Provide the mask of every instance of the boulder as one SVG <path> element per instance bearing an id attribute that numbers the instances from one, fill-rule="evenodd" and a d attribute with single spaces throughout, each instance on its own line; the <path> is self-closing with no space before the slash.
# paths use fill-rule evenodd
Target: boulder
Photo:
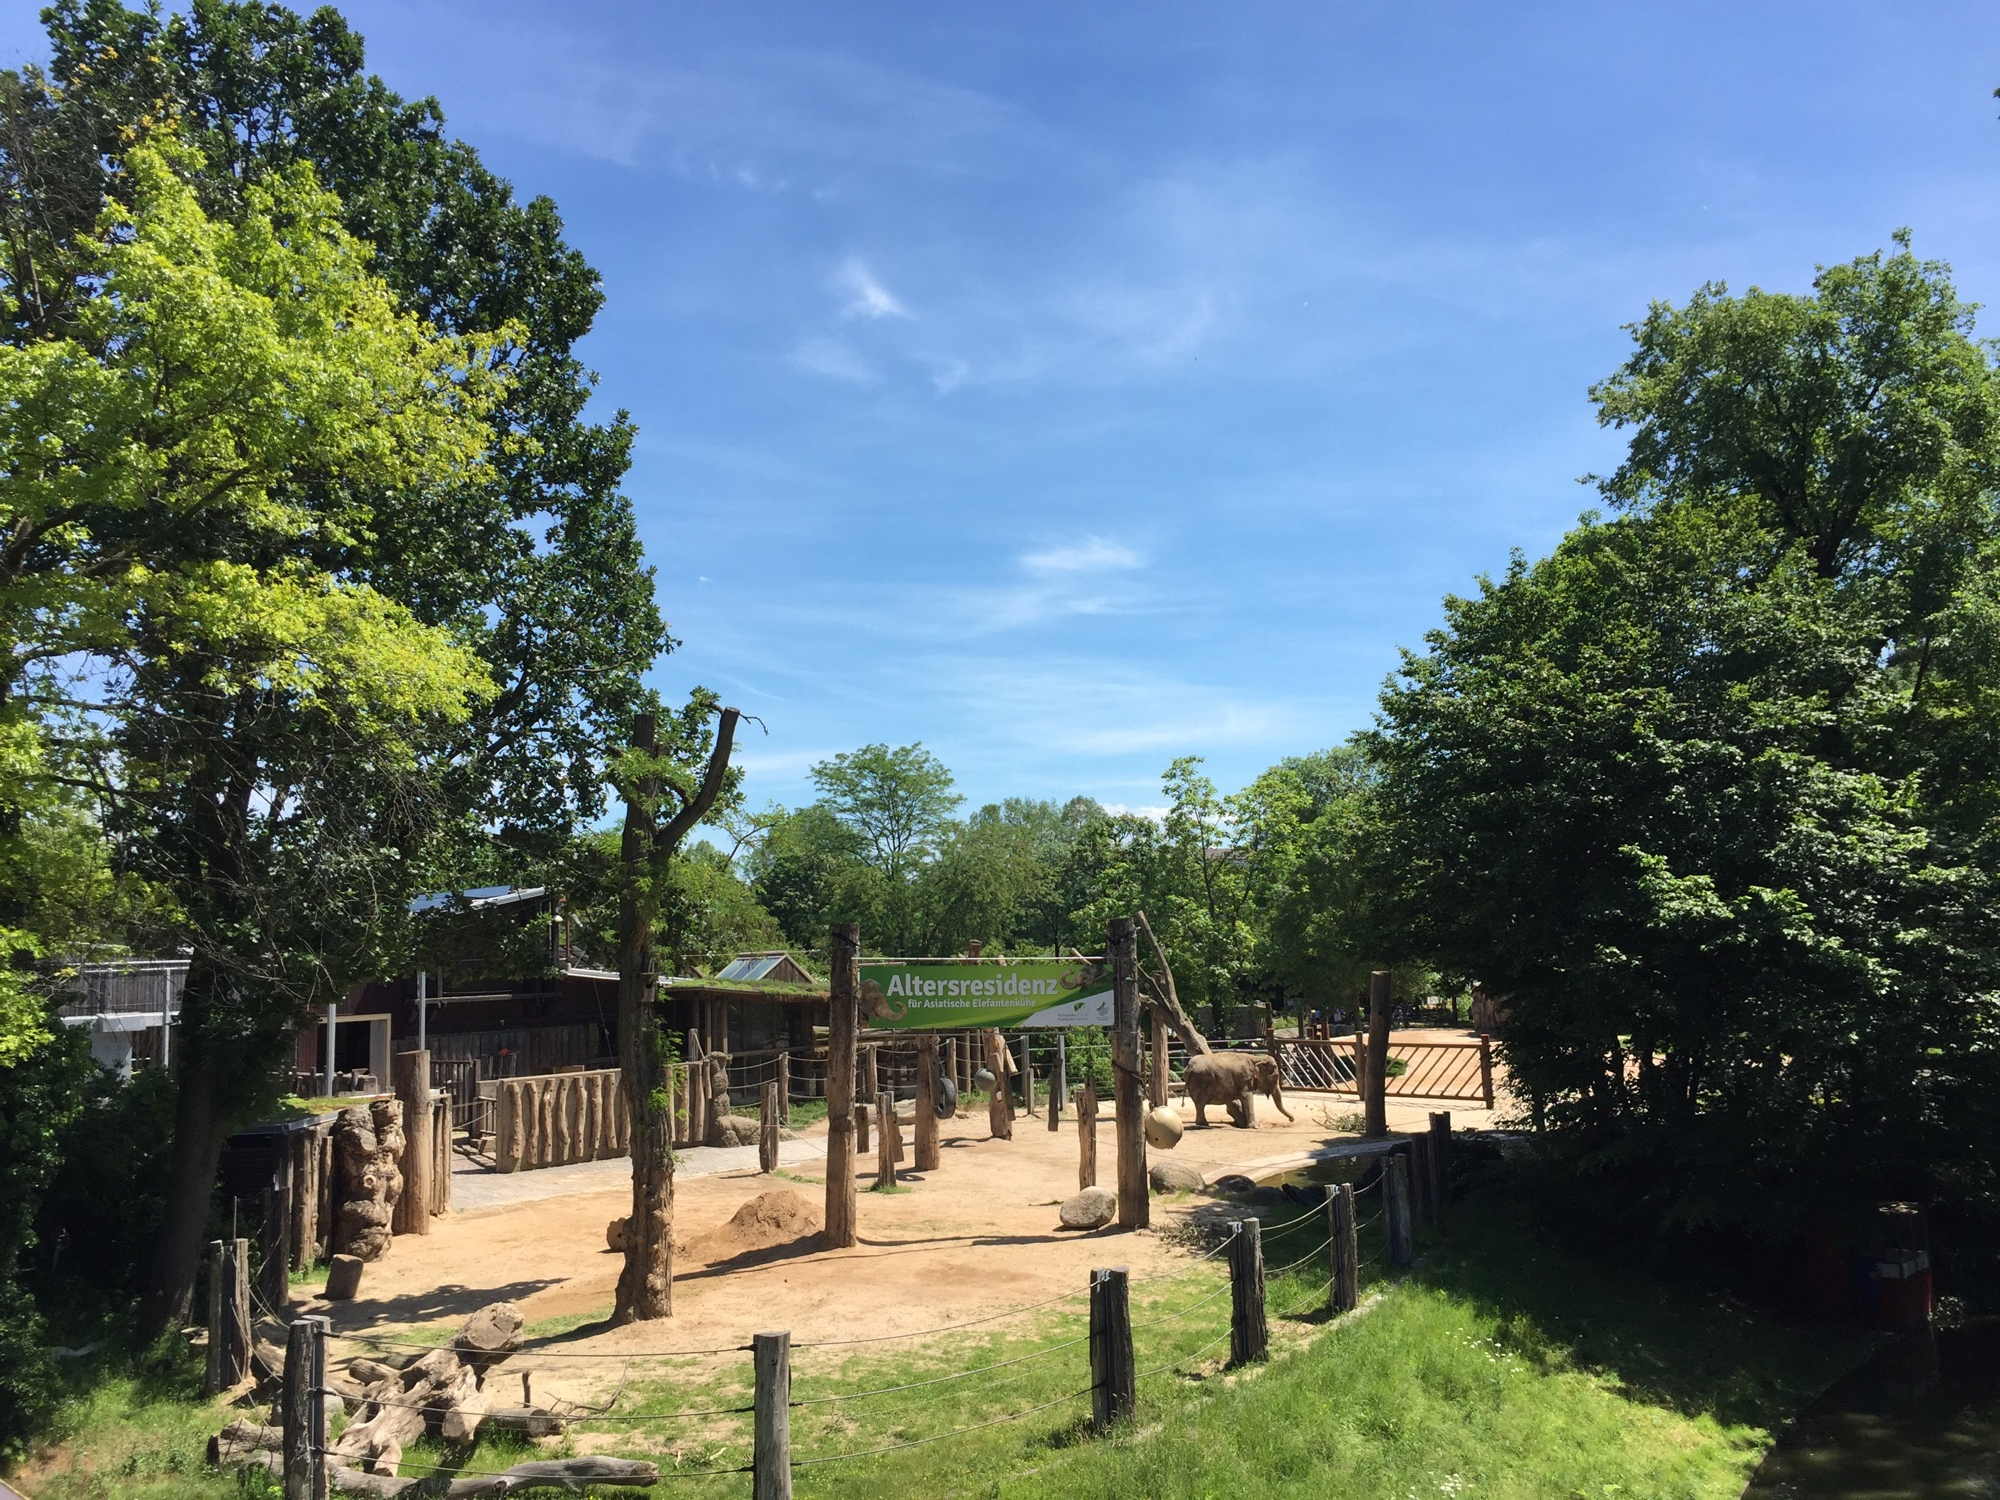
<path id="1" fill-rule="evenodd" d="M 1180 1143 L 1185 1131 L 1185 1126 L 1176 1110 L 1162 1106 L 1148 1112 L 1144 1119 L 1143 1130 L 1147 1145 L 1153 1149 L 1170 1150 Z"/>
<path id="2" fill-rule="evenodd" d="M 1218 1177 L 1212 1185 L 1217 1190 L 1232 1194 L 1247 1194 L 1253 1192 L 1257 1186 L 1249 1177 L 1233 1173 Z"/>
<path id="3" fill-rule="evenodd" d="M 620 1216 L 609 1221 L 606 1230 L 606 1244 L 609 1251 L 621 1253 L 625 1250 L 626 1235 L 630 1216 Z"/>
<path id="4" fill-rule="evenodd" d="M 1066 1229 L 1090 1230 L 1104 1227 L 1115 1217 L 1117 1205 L 1115 1194 L 1104 1188 L 1091 1186 L 1061 1203 L 1059 1210 L 1059 1224 Z"/>
<path id="5" fill-rule="evenodd" d="M 1153 1164 L 1149 1171 L 1149 1180 L 1152 1190 L 1158 1194 L 1202 1189 L 1205 1180 L 1201 1171 L 1190 1163 L 1174 1161 L 1162 1161 Z"/>

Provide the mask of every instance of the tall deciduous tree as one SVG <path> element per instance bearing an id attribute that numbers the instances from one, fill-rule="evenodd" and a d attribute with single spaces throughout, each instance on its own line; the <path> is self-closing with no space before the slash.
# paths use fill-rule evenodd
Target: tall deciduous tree
<path id="1" fill-rule="evenodd" d="M 547 853 L 603 808 L 602 753 L 640 699 L 639 675 L 667 641 L 619 482 L 629 457 L 630 426 L 584 420 L 592 379 L 570 352 L 602 301 L 595 275 L 569 245 L 547 200 L 519 203 L 469 147 L 448 137 L 435 102 L 406 103 L 364 72 L 360 40 L 331 9 L 303 18 L 278 6 L 203 0 L 178 14 L 73 0 L 48 11 L 52 64 L 0 79 L 0 220 L 8 227 L 8 338 L 26 349 L 71 327 L 96 290 L 83 261 L 101 204 L 133 201 L 132 140 L 152 122 L 172 121 L 206 163 L 191 184 L 214 222 L 240 222 L 266 186 L 310 165 L 351 233 L 369 244 L 399 312 L 447 335 L 479 335 L 486 343 L 466 374 L 492 379 L 497 397 L 475 413 L 477 460 L 451 478 L 355 477 L 341 499 L 369 520 L 364 530 L 313 526 L 262 552 L 246 536 L 219 534 L 220 557 L 280 579 L 287 563 L 337 580 L 336 603 L 363 589 L 464 654 L 385 651 L 365 638 L 379 623 L 357 613 L 344 648 L 416 679 L 472 662 L 478 680 L 451 715 L 430 716 L 423 745 L 396 767 L 370 761 L 367 716 L 339 716 L 310 756 L 282 736 L 286 683 L 264 698 L 213 692 L 206 660 L 147 642 L 130 678 L 140 702 L 174 706 L 119 742 L 109 765 L 148 798 L 119 795 L 117 831 L 144 871 L 214 894 L 236 883 L 259 892 L 248 907 L 187 916 L 211 956 L 191 972 L 185 1018 L 243 1047 L 214 1070 L 183 1071 L 176 1132 L 177 1202 L 202 1203 L 218 1129 L 268 1077 L 308 973 L 316 991 L 388 960 L 365 954 L 406 892 L 465 863 L 423 830 L 455 825 L 461 852 L 495 840 L 524 858 Z M 165 1226 L 147 1309 L 160 1322 L 185 1300 L 202 1228 L 186 1214 Z M 316 909 L 324 920 L 308 963 L 274 961 L 273 914 Z M 324 475 L 300 467 L 280 485 L 274 502 L 297 509 L 331 502 Z M 255 617 L 274 649 L 327 604 L 306 590 L 288 615 Z M 284 836 L 258 837 L 266 810 L 293 820 Z M 322 899 L 328 880 L 370 895 L 354 901 Z"/>
<path id="2" fill-rule="evenodd" d="M 1518 1084 L 1542 1096 L 1552 1124 L 1599 1148 L 1617 1183 L 1642 1182 L 1650 1211 L 1780 1230 L 1878 1194 L 1924 1196 L 1947 1180 L 1993 1198 L 1992 1166 L 1961 1146 L 1991 1128 L 2000 1060 L 2000 954 L 1982 917 L 1994 894 L 1994 758 L 2000 708 L 1995 602 L 2000 386 L 1943 269 L 1904 248 L 1824 270 L 1810 295 L 1701 293 L 1685 308 L 1658 307 L 1635 329 L 1632 359 L 1597 390 L 1605 420 L 1634 430 L 1632 452 L 1604 489 L 1626 514 L 1573 532 L 1551 557 L 1447 603 L 1447 623 L 1387 690 L 1371 751 L 1381 770 L 1382 881 L 1401 895 L 1393 926 L 1428 954 L 1508 994 L 1508 1056 Z"/>

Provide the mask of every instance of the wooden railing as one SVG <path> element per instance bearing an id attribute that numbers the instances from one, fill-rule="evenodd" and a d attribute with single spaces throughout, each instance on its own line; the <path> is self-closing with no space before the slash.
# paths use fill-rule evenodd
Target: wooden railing
<path id="1" fill-rule="evenodd" d="M 1439 1040 L 1392 1036 L 1389 1048 L 1392 1070 L 1384 1089 L 1386 1096 L 1450 1100 L 1476 1100 L 1489 1110 L 1495 1104 L 1495 1066 L 1489 1038 Z M 1364 1043 L 1352 1036 L 1329 1039 L 1281 1037 L 1215 1041 L 1216 1051 L 1275 1052 L 1279 1060 L 1283 1087 L 1288 1090 L 1358 1094 L 1357 1080 Z M 1176 1040 L 1169 1047 L 1170 1073 L 1177 1091 L 1185 1066 L 1187 1049 Z"/>

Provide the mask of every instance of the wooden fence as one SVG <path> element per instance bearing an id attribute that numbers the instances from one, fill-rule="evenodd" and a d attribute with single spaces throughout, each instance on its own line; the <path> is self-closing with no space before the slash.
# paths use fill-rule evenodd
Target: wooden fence
<path id="1" fill-rule="evenodd" d="M 624 1155 L 629 1146 L 630 1120 L 617 1068 L 493 1080 L 492 1156 L 496 1171 L 506 1172 L 548 1167 Z"/>
<path id="2" fill-rule="evenodd" d="M 1439 1040 L 1392 1036 L 1389 1048 L 1391 1071 L 1383 1092 L 1389 1097 L 1476 1101 L 1489 1109 L 1495 1107 L 1495 1066 L 1489 1038 Z M 1340 1093 L 1359 1096 L 1358 1075 L 1366 1044 L 1359 1038 L 1326 1039 L 1280 1037 L 1213 1041 L 1214 1050 L 1277 1054 L 1283 1087 L 1290 1091 Z M 1186 1049 L 1177 1039 L 1169 1045 L 1169 1073 L 1177 1093 L 1185 1069 Z"/>

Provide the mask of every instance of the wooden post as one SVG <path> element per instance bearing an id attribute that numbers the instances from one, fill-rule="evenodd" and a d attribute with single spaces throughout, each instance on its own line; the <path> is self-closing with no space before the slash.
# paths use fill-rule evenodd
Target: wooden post
<path id="1" fill-rule="evenodd" d="M 699 1028 L 691 1028 L 687 1033 L 687 1066 L 684 1071 L 688 1091 L 687 1130 L 689 1144 L 697 1146 L 706 1145 L 706 1131 L 709 1114 L 708 1101 L 709 1083 L 707 1067 L 701 1065 L 705 1057 Z"/>
<path id="2" fill-rule="evenodd" d="M 1059 1029 L 1056 1033 L 1056 1061 L 1054 1075 L 1049 1089 L 1046 1109 L 1048 1130 L 1053 1132 L 1059 1129 L 1063 1104 L 1068 1095 L 1066 1056 L 1066 1036 Z"/>
<path id="3" fill-rule="evenodd" d="M 1231 1284 L 1231 1367 L 1266 1359 L 1268 1349 L 1268 1329 L 1265 1300 L 1265 1279 L 1260 1220 L 1252 1218 L 1236 1222 L 1228 1255 Z"/>
<path id="4" fill-rule="evenodd" d="M 266 1189 L 263 1198 L 264 1213 L 260 1236 L 260 1290 L 265 1302 L 275 1311 L 281 1311 L 289 1301 L 289 1274 L 292 1262 L 291 1244 L 294 1194 L 293 1154 L 289 1137 L 279 1137 L 274 1186 Z"/>
<path id="5" fill-rule="evenodd" d="M 1386 1105 L 1387 1065 L 1390 1033 L 1391 979 L 1389 971 L 1378 970 L 1371 972 L 1369 994 L 1369 1021 L 1364 1104 L 1366 1135 L 1371 1138 L 1379 1138 L 1387 1134 Z"/>
<path id="6" fill-rule="evenodd" d="M 778 1119 L 780 1126 L 789 1127 L 791 1123 L 791 1088 L 789 1051 L 781 1051 L 776 1060 L 776 1080 L 779 1100 Z"/>
<path id="7" fill-rule="evenodd" d="M 989 1136 L 994 1139 L 1012 1140 L 1012 1112 L 1007 1081 L 1007 1064 L 1004 1040 L 998 1029 L 986 1032 L 987 1058 L 986 1066 L 995 1077 L 989 1101 Z"/>
<path id="8" fill-rule="evenodd" d="M 940 1166 L 937 1105 L 939 1074 L 938 1039 L 934 1034 L 919 1037 L 917 1044 L 917 1088 L 914 1129 L 914 1165 L 917 1172 L 937 1171 Z"/>
<path id="9" fill-rule="evenodd" d="M 212 1397 L 225 1388 L 222 1371 L 227 1330 L 225 1307 L 227 1281 L 224 1242 L 218 1239 L 209 1242 L 207 1259 L 208 1281 L 207 1341 L 203 1387 L 203 1396 Z"/>
<path id="10" fill-rule="evenodd" d="M 251 1372 L 251 1355 L 254 1337 L 251 1309 L 249 1239 L 237 1238 L 227 1243 L 225 1254 L 227 1265 L 227 1301 L 225 1312 L 227 1335 L 222 1373 L 226 1389 L 248 1378 Z"/>
<path id="11" fill-rule="evenodd" d="M 1097 1430 L 1104 1431 L 1129 1418 L 1134 1411 L 1136 1372 L 1129 1307 L 1129 1277 L 1127 1267 L 1094 1269 L 1091 1280 L 1089 1343 L 1093 1388 L 1093 1420 Z"/>
<path id="12" fill-rule="evenodd" d="M 754 1377 L 753 1500 L 792 1500 L 789 1424 L 791 1373 L 789 1331 L 754 1334 L 752 1344 Z"/>
<path id="13" fill-rule="evenodd" d="M 1427 1229 L 1431 1222 L 1428 1188 L 1430 1177 L 1427 1163 L 1429 1142 L 1427 1135 L 1417 1135 L 1408 1141 L 1405 1158 L 1407 1164 L 1411 1203 L 1411 1221 L 1413 1232 Z"/>
<path id="14" fill-rule="evenodd" d="M 296 1320 L 289 1326 L 281 1401 L 284 1500 L 325 1500 L 327 1493 L 326 1467 L 325 1336 L 330 1324 L 324 1317 Z"/>
<path id="15" fill-rule="evenodd" d="M 1031 1115 L 1035 1114 L 1035 1080 L 1031 1052 L 1031 1035 L 1023 1031 L 1020 1042 L 1021 1062 L 1020 1067 L 1022 1110 L 1024 1114 Z"/>
<path id="16" fill-rule="evenodd" d="M 1330 1266 L 1329 1309 L 1335 1315 L 1354 1310 L 1358 1303 L 1358 1241 L 1354 1191 L 1351 1184 L 1340 1184 L 1329 1192 L 1328 1201 L 1330 1228 L 1329 1250 Z"/>
<path id="17" fill-rule="evenodd" d="M 1383 1180 L 1385 1227 L 1388 1261 L 1391 1266 L 1399 1269 L 1409 1266 L 1413 1259 L 1413 1244 L 1407 1163 L 1400 1152 L 1388 1154 L 1384 1161 L 1385 1174 Z"/>
<path id="18" fill-rule="evenodd" d="M 1146 1161 L 1139 1049 L 1136 940 L 1132 918 L 1113 918 L 1109 924 L 1110 951 L 1113 961 L 1114 1030 L 1112 1051 L 1116 1117 L 1117 1180 L 1116 1196 L 1119 1227 L 1126 1229 L 1146 1228 L 1150 1222 L 1150 1197 Z"/>
<path id="19" fill-rule="evenodd" d="M 1170 1082 L 1168 1029 L 1165 1016 L 1157 1005 L 1148 1008 L 1149 1023 L 1150 1063 L 1148 1098 L 1150 1107 L 1158 1108 L 1167 1104 Z"/>
<path id="20" fill-rule="evenodd" d="M 1441 1230 L 1445 1227 L 1449 1194 L 1449 1161 L 1451 1138 L 1451 1114 L 1447 1111 L 1429 1113 L 1431 1147 L 1429 1164 L 1432 1174 L 1431 1194 L 1435 1221 Z"/>
<path id="21" fill-rule="evenodd" d="M 780 1085 L 773 1080 L 763 1085 L 763 1097 L 759 1125 L 759 1170 L 764 1173 L 772 1172 L 778 1166 L 779 1148 Z"/>
<path id="22" fill-rule="evenodd" d="M 403 1191 L 393 1210 L 392 1233 L 429 1235 L 433 1192 L 434 1146 L 432 1126 L 431 1055 L 426 1049 L 397 1054 L 393 1059 L 394 1092 L 403 1105 L 404 1132 Z"/>
<path id="23" fill-rule="evenodd" d="M 1495 1109 L 1495 1094 L 1492 1055 L 1492 1040 L 1489 1034 L 1483 1033 L 1479 1037 L 1481 1081 L 1484 1106 L 1487 1110 Z M 1536 1119 L 1536 1128 L 1540 1129 L 1539 1104 L 1537 1100 Z"/>
<path id="24" fill-rule="evenodd" d="M 872 1104 L 880 1093 L 878 1055 L 878 1044 L 867 1044 L 861 1049 L 862 1069 L 859 1087 L 860 1097 Z"/>
<path id="25" fill-rule="evenodd" d="M 959 1043 L 957 1037 L 946 1039 L 945 1046 L 945 1072 L 956 1086 L 961 1098 L 966 1090 L 961 1077 L 959 1063 Z"/>
<path id="26" fill-rule="evenodd" d="M 896 1162 L 898 1155 L 896 1148 L 896 1096 L 883 1089 L 876 1097 L 876 1128 L 882 1137 L 876 1144 L 876 1187 L 893 1189 L 896 1184 Z"/>
<path id="27" fill-rule="evenodd" d="M 1367 1047 L 1365 1035 L 1357 1030 L 1353 1043 L 1353 1071 L 1354 1091 L 1358 1102 L 1365 1101 L 1367 1091 L 1366 1086 L 1367 1069 L 1366 1062 Z"/>
<path id="28" fill-rule="evenodd" d="M 859 928 L 850 922 L 834 927 L 831 943 L 832 962 L 829 987 L 828 1140 L 825 1187 L 824 1242 L 831 1249 L 852 1247 L 856 1242 L 853 1093 L 857 1028 Z"/>
<path id="29" fill-rule="evenodd" d="M 855 1151 L 857 1155 L 865 1156 L 872 1151 L 872 1143 L 870 1117 L 872 1106 L 870 1102 L 858 1102 L 854 1105 Z"/>
<path id="30" fill-rule="evenodd" d="M 1079 1190 L 1095 1186 L 1097 1178 L 1097 1125 L 1098 1103 L 1094 1084 L 1086 1083 L 1079 1088 L 1076 1095 L 1077 1123 L 1079 1146 Z"/>

